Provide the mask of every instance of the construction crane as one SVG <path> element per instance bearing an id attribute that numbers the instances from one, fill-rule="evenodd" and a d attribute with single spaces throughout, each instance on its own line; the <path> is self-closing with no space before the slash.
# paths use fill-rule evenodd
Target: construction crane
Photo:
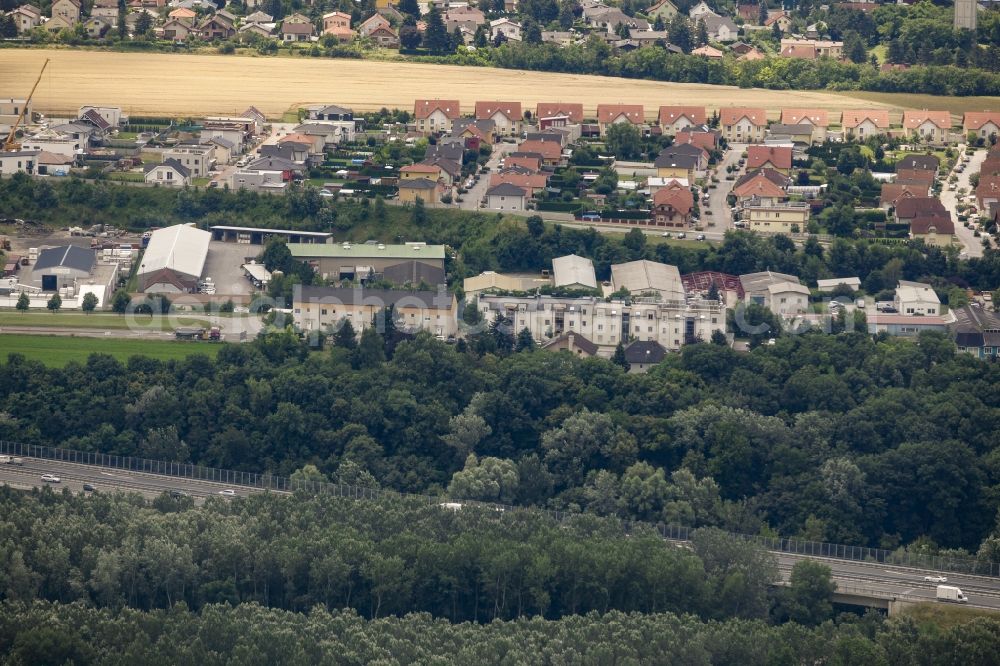
<path id="1" fill-rule="evenodd" d="M 50 60 L 47 57 L 42 67 L 37 79 L 20 112 L 4 142 L 3 151 L 16 151 L 20 149 L 20 145 L 16 140 L 16 133 L 30 105 L 31 100 L 38 85 Z"/>

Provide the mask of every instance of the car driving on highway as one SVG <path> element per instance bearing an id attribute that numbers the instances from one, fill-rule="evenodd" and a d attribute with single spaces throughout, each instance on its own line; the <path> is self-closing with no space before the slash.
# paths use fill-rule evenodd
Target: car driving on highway
<path id="1" fill-rule="evenodd" d="M 931 575 L 927 576 L 924 576 L 923 580 L 928 582 L 939 583 L 943 583 L 947 582 L 947 578 L 945 576 L 937 575 Z"/>
<path id="2" fill-rule="evenodd" d="M 236 496 L 236 492 L 234 490 L 230 489 L 225 489 L 218 492 L 218 494 L 219 494 L 226 497 L 234 497 Z"/>
<path id="3" fill-rule="evenodd" d="M 59 477 L 52 474 L 46 473 L 41 476 L 41 481 L 49 483 L 58 483 L 62 480 Z"/>

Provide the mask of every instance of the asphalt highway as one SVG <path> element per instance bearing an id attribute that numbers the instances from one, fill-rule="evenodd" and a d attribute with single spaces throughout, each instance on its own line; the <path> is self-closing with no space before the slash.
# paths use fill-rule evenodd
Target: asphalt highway
<path id="1" fill-rule="evenodd" d="M 22 466 L 8 464 L 0 465 L 0 483 L 24 490 L 49 485 L 58 490 L 64 486 L 75 492 L 83 492 L 83 483 L 90 483 L 98 492 L 125 491 L 138 492 L 150 499 L 166 491 L 178 490 L 192 497 L 198 504 L 211 497 L 221 498 L 220 490 L 232 489 L 238 498 L 261 492 L 289 493 L 171 476 L 106 468 L 100 466 L 24 457 Z M 859 593 L 872 592 L 881 597 L 889 596 L 912 601 L 934 601 L 937 582 L 924 581 L 924 576 L 939 575 L 947 577 L 947 584 L 959 587 L 969 598 L 969 606 L 984 608 L 1000 609 L 1000 578 L 919 569 L 867 562 L 775 552 L 782 581 L 788 582 L 793 565 L 805 558 L 821 561 L 830 567 L 835 581 L 844 593 Z M 53 474 L 61 479 L 59 483 L 47 483 L 41 480 L 42 474 Z"/>
<path id="2" fill-rule="evenodd" d="M 23 466 L 9 465 L 0 465 L 0 482 L 18 488 L 27 489 L 49 485 L 57 490 L 64 486 L 75 492 L 83 492 L 83 483 L 89 483 L 99 491 L 127 491 L 138 492 L 149 498 L 155 497 L 166 491 L 181 491 L 198 501 L 215 496 L 220 497 L 219 492 L 226 489 L 233 489 L 238 497 L 266 491 L 256 488 L 169 476 L 107 468 L 97 466 L 25 457 Z M 60 483 L 48 483 L 41 480 L 41 475 L 47 473 L 60 477 Z M 282 491 L 268 491 L 286 494 Z"/>
<path id="3" fill-rule="evenodd" d="M 793 566 L 802 559 L 813 559 L 830 566 L 834 580 L 843 592 L 871 590 L 912 601 L 935 601 L 937 584 L 944 584 L 959 587 L 969 599 L 969 606 L 983 608 L 1000 609 L 1000 578 L 933 571 L 884 564 L 777 553 L 779 573 L 784 581 L 788 580 Z M 925 576 L 945 576 L 948 582 L 940 583 L 923 580 Z"/>

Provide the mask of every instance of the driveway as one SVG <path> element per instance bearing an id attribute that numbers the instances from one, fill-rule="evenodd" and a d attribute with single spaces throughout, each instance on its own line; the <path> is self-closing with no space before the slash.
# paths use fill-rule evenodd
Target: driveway
<path id="1" fill-rule="evenodd" d="M 964 188 L 967 192 L 971 191 L 969 180 L 971 174 L 979 172 L 988 152 L 985 148 L 975 151 L 963 173 L 951 172 L 959 178 L 956 187 L 956 191 L 949 190 L 949 185 L 945 182 L 945 187 L 940 196 L 941 202 L 950 213 L 955 224 L 955 230 L 964 247 L 964 251 L 969 258 L 983 256 L 982 239 L 974 236 L 974 229 L 968 229 L 958 219 L 957 206 L 958 202 L 957 191 Z M 965 146 L 963 143 L 959 148 L 960 154 L 964 154 Z"/>

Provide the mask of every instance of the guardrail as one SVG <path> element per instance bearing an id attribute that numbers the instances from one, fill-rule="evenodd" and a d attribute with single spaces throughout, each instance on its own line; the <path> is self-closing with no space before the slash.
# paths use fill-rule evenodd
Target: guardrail
<path id="1" fill-rule="evenodd" d="M 371 488 L 336 482 L 320 482 L 275 475 L 214 468 L 199 465 L 28 444 L 0 440 L 0 454 L 96 466 L 119 470 L 168 476 L 278 492 L 303 492 L 355 499 L 375 500 L 385 498 L 403 498 L 430 504 L 453 502 L 500 512 L 531 510 L 543 512 L 556 522 L 562 522 L 580 513 L 540 509 L 401 492 L 377 488 Z M 1000 576 L 1000 564 L 976 559 L 939 556 L 788 538 L 730 533 L 734 537 L 739 538 L 772 552 L 824 558 L 895 565 L 905 567 L 988 576 Z M 623 530 L 628 533 L 645 529 L 656 531 L 663 539 L 675 541 L 690 541 L 696 528 L 674 525 L 645 523 L 622 520 Z"/>

